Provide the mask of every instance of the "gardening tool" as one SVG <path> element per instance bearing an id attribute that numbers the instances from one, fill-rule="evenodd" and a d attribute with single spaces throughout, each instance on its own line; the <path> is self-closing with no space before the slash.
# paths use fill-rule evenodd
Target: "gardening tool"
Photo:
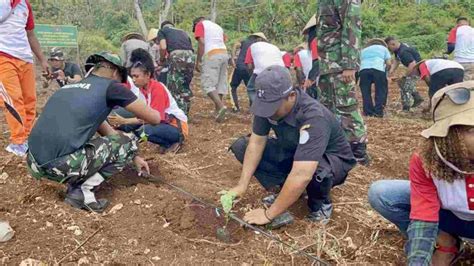
<path id="1" fill-rule="evenodd" d="M 319 265 L 330 265 L 329 263 L 296 247 L 285 242 L 273 235 L 269 232 L 258 227 L 250 224 L 233 214 L 229 213 L 228 217 L 241 225 L 261 234 L 266 237 L 283 245 L 293 250 L 297 253 L 304 256 L 313 261 L 319 263 Z M 202 204 L 211 208 L 215 209 L 216 213 L 217 213 L 223 216 L 225 212 L 220 208 L 210 203 L 203 200 L 191 193 L 173 184 L 167 182 L 162 178 L 143 172 L 140 172 L 139 175 L 144 177 L 151 182 L 156 183 L 163 184 L 193 199 Z"/>
<path id="2" fill-rule="evenodd" d="M 22 119 L 20 115 L 16 109 L 14 108 L 13 103 L 4 86 L 2 82 L 0 82 L 0 98 L 3 100 L 5 107 L 8 111 L 19 123 L 23 125 Z"/>

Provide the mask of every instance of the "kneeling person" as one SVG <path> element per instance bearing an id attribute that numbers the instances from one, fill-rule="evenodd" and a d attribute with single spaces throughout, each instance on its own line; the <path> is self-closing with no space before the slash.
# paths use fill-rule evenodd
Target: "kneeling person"
<path id="1" fill-rule="evenodd" d="M 33 176 L 39 179 L 43 177 L 62 183 L 67 183 L 68 187 L 65 202 L 77 208 L 101 212 L 107 207 L 108 201 L 104 199 L 97 200 L 92 190 L 112 175 L 122 170 L 128 164 L 133 161 L 139 171 L 149 171 L 147 163 L 137 155 L 138 149 L 136 136 L 119 134 L 105 121 L 114 106 L 121 106 L 147 122 L 156 124 L 160 123 L 160 114 L 147 106 L 144 101 L 138 100 L 134 94 L 118 82 L 126 82 L 127 73 L 119 56 L 105 52 L 90 56 L 87 60 L 86 70 L 88 71 L 93 67 L 91 74 L 79 83 L 64 86 L 52 95 L 35 125 L 28 140 L 29 149 L 27 159 L 28 168 Z M 94 136 L 97 132 L 101 136 Z"/>
<path id="2" fill-rule="evenodd" d="M 145 134 L 150 142 L 160 145 L 163 152 L 168 151 L 177 152 L 184 140 L 188 135 L 187 117 L 181 109 L 177 106 L 176 102 L 167 89 L 163 84 L 153 79 L 154 68 L 152 59 L 148 52 L 139 48 L 132 52 L 131 59 L 132 64 L 130 69 L 134 84 L 139 88 L 140 92 L 144 97 L 149 107 L 159 112 L 161 120 L 160 124 L 153 124 L 147 123 L 135 117 L 127 118 L 122 117 L 118 114 L 109 117 L 109 122 L 118 129 L 125 132 L 133 132 L 137 137 Z"/>
<path id="3" fill-rule="evenodd" d="M 333 186 L 342 184 L 345 180 L 349 171 L 353 168 L 356 162 L 349 144 L 339 123 L 331 112 L 320 103 L 299 89 L 293 89 L 289 71 L 283 66 L 271 66 L 262 71 L 256 79 L 257 97 L 251 109 L 254 115 L 253 132 L 249 140 L 242 138 L 235 142 L 231 148 L 237 159 L 243 163 L 243 168 L 239 184 L 230 190 L 242 197 L 246 191 L 252 176 L 256 178 L 265 189 L 270 190 L 281 187 L 281 191 L 274 202 L 268 210 L 259 209 L 248 212 L 244 219 L 250 223 L 262 225 L 269 223 L 274 219 L 285 212 L 302 194 L 306 188 L 308 196 L 308 204 L 310 211 L 308 218 L 312 221 L 328 221 L 332 212 L 332 206 L 330 196 L 330 191 Z M 271 128 L 275 133 L 277 138 L 268 138 Z"/>

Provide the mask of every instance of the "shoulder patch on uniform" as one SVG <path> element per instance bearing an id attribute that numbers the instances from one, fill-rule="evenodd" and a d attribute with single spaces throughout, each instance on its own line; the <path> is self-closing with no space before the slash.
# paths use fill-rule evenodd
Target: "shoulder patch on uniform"
<path id="1" fill-rule="evenodd" d="M 308 141 L 310 137 L 308 132 L 307 129 L 308 129 L 312 126 L 309 124 L 305 124 L 307 125 L 303 125 L 300 129 L 299 145 L 300 144 L 306 144 Z"/>
<path id="2" fill-rule="evenodd" d="M 300 129 L 301 130 L 305 130 L 310 128 L 312 126 L 309 124 L 305 124 L 307 125 L 303 125 Z"/>

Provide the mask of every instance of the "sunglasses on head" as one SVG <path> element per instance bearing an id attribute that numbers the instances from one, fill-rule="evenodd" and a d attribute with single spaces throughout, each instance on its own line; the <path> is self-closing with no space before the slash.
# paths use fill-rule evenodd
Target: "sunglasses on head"
<path id="1" fill-rule="evenodd" d="M 453 103 L 457 105 L 461 105 L 465 104 L 470 100 L 472 88 L 457 88 L 446 92 L 438 101 L 435 105 L 433 109 L 434 111 L 443 99 L 447 96 Z M 435 121 L 435 113 L 433 110 L 433 121 Z"/>

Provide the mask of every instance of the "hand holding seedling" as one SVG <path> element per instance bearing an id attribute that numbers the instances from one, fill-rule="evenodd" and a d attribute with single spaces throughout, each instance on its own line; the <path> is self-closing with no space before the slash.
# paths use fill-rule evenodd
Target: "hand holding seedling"
<path id="1" fill-rule="evenodd" d="M 240 185 L 240 184 L 236 186 L 229 190 L 229 192 L 230 192 L 234 193 L 236 198 L 239 197 L 243 197 L 243 196 L 246 192 L 247 188 L 248 187 L 244 185 Z"/>

